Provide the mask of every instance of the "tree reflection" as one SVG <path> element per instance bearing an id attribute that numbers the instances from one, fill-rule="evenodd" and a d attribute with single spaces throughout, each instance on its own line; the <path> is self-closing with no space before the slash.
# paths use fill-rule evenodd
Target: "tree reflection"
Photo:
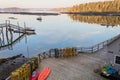
<path id="1" fill-rule="evenodd" d="M 120 16 L 85 16 L 78 14 L 68 14 L 71 19 L 75 21 L 83 22 L 93 24 L 99 24 L 103 26 L 107 26 L 107 27 L 111 26 L 115 27 L 113 26 L 119 26 L 120 24 Z"/>

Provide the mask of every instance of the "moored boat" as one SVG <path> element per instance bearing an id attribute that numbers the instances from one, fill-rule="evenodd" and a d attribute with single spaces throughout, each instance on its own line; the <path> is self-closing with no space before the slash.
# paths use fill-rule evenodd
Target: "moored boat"
<path id="1" fill-rule="evenodd" d="M 13 17 L 9 17 L 9 19 L 18 19 L 14 17 Z"/>
<path id="2" fill-rule="evenodd" d="M 37 20 L 41 21 L 43 19 L 40 17 L 38 17 Z"/>

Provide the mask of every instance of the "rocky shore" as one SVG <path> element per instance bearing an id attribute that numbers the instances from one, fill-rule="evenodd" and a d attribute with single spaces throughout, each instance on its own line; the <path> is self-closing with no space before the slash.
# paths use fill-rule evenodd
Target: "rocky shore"
<path id="1" fill-rule="evenodd" d="M 0 80 L 4 80 L 11 75 L 10 74 L 10 73 L 18 68 L 23 64 L 26 62 L 27 58 L 26 58 L 22 55 L 21 54 L 19 55 L 8 58 L 4 59 L 0 59 L 0 63 L 1 61 L 0 66 Z"/>

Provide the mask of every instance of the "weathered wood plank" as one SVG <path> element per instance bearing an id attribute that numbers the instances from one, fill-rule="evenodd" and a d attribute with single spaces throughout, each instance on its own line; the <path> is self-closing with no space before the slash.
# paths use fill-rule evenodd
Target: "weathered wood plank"
<path id="1" fill-rule="evenodd" d="M 94 69 L 98 68 L 100 65 L 101 64 L 105 63 L 104 62 L 101 58 L 95 57 L 93 56 L 96 54 L 81 54 L 75 57 L 63 58 L 50 58 L 42 60 L 41 67 L 40 66 L 40 71 L 45 67 L 49 67 L 53 70 L 52 71 L 50 75 L 47 80 L 106 80 L 103 78 L 99 75 L 95 73 L 94 74 Z"/>

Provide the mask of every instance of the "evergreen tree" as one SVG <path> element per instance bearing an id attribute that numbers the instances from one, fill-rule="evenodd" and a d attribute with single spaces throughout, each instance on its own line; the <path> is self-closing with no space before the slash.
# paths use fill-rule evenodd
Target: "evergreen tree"
<path id="1" fill-rule="evenodd" d="M 113 0 L 115 1 L 110 1 L 98 2 L 94 2 L 83 4 L 75 5 L 67 10 L 70 12 L 120 12 L 120 0 Z"/>

